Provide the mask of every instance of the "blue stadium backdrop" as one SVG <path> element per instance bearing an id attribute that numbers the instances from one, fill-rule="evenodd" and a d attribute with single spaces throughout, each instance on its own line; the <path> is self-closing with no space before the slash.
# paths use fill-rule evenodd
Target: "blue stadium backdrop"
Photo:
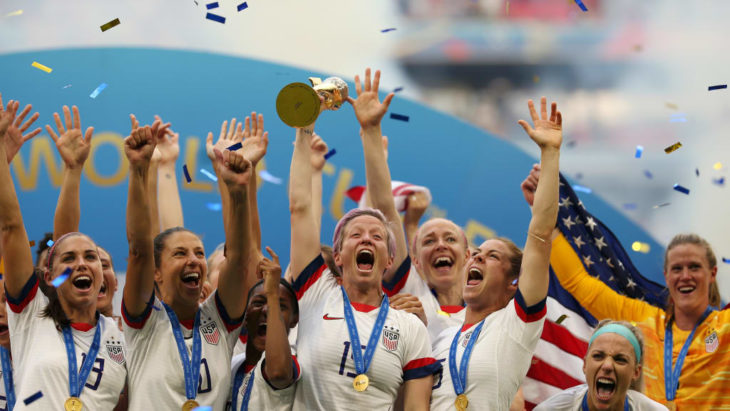
<path id="1" fill-rule="evenodd" d="M 180 133 L 181 151 L 177 167 L 186 226 L 201 235 L 209 252 L 223 239 L 221 212 L 214 207 L 220 200 L 214 184 L 199 169 L 213 170 L 205 153 L 205 136 L 209 130 L 217 134 L 223 119 L 242 118 L 253 110 L 264 113 L 271 140 L 263 168 L 284 181 L 279 185 L 260 180 L 259 201 L 264 244 L 272 246 L 286 261 L 289 247 L 287 183 L 294 131 L 279 120 L 274 109 L 277 92 L 285 85 L 295 81 L 305 82 L 310 75 L 327 77 L 327 73 L 317 73 L 261 61 L 207 53 L 141 48 L 92 48 L 26 52 L 0 56 L 0 89 L 4 100 L 16 99 L 42 113 L 38 124 L 52 124 L 52 112 L 60 112 L 63 104 L 79 106 L 84 127 L 96 127 L 91 154 L 84 173 L 81 190 L 82 212 L 81 230 L 91 235 L 113 254 L 118 272 L 126 269 L 125 211 L 128 167 L 122 151 L 122 141 L 129 131 L 129 113 L 135 113 L 142 123 L 151 122 L 154 114 L 159 114 Z M 470 241 L 477 243 L 496 234 L 509 237 L 523 244 L 530 213 L 518 187 L 535 160 L 514 146 L 457 119 L 397 96 L 389 111 L 409 116 L 408 122 L 384 118 L 383 131 L 390 138 L 389 161 L 393 179 L 429 186 L 435 199 L 428 215 L 448 217 L 464 227 Z M 350 186 L 364 184 L 364 170 L 357 122 L 348 104 L 339 111 L 322 113 L 316 130 L 337 153 L 327 164 L 324 175 L 323 242 L 329 243 L 337 218 L 356 204 L 343 195 Z M 25 146 L 11 166 L 30 239 L 40 239 L 44 232 L 50 231 L 61 177 L 62 162 L 45 131 Z M 585 207 L 612 229 L 627 249 L 634 240 L 650 244 L 651 252 L 647 254 L 629 252 L 637 268 L 646 276 L 663 284 L 661 260 L 664 248 L 594 194 L 581 194 Z M 95 100 L 88 96 L 103 82 L 109 85 Z M 50 74 L 30 66 L 35 60 L 53 69 Z M 187 185 L 181 171 L 186 163 L 193 180 Z"/>

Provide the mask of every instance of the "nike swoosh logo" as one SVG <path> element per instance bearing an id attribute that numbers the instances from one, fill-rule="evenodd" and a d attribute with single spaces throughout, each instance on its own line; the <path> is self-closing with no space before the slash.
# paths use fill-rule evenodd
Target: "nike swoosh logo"
<path id="1" fill-rule="evenodd" d="M 327 314 L 326 313 L 323 317 L 324 320 L 342 320 L 345 318 L 343 317 L 331 317 Z"/>

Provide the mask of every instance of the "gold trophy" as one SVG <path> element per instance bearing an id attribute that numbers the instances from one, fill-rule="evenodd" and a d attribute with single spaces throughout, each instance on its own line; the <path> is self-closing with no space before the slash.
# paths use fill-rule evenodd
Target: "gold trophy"
<path id="1" fill-rule="evenodd" d="M 329 77 L 323 81 L 319 78 L 310 76 L 309 80 L 312 86 L 297 82 L 289 84 L 282 89 L 277 96 L 276 105 L 277 112 L 281 120 L 289 126 L 299 128 L 312 124 L 317 118 L 322 110 L 338 110 L 347 99 L 348 95 L 348 86 L 345 81 L 337 77 Z M 323 99 L 323 103 L 320 102 L 320 95 Z"/>

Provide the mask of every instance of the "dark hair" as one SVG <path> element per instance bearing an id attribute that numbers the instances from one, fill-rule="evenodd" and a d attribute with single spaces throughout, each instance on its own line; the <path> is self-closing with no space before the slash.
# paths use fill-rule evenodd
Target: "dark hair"
<path id="1" fill-rule="evenodd" d="M 158 234 L 154 239 L 154 255 L 155 267 L 159 268 L 161 264 L 161 254 L 164 249 L 167 238 L 173 234 L 179 232 L 188 232 L 194 235 L 199 238 L 199 236 L 190 230 L 183 227 L 178 226 L 167 229 Z"/>
<path id="2" fill-rule="evenodd" d="M 290 294 L 290 298 L 292 303 L 293 311 L 295 315 L 299 315 L 299 307 L 296 292 L 290 283 L 284 278 L 280 278 L 280 284 L 284 286 Z M 247 309 L 254 292 L 256 288 L 264 284 L 264 279 L 261 279 L 254 284 L 249 291 L 246 302 L 246 309 Z"/>
<path id="3" fill-rule="evenodd" d="M 46 232 L 41 240 L 37 244 L 36 257 L 36 261 L 35 265 L 37 268 L 40 264 L 44 264 L 41 260 L 42 255 L 44 251 L 52 247 L 48 245 L 48 242 L 53 240 L 53 232 Z"/>
<path id="4" fill-rule="evenodd" d="M 523 255 L 523 251 L 511 240 L 505 237 L 497 237 L 493 239 L 503 242 L 506 245 L 511 255 L 509 255 L 510 271 L 508 274 L 508 278 L 516 278 L 519 276 L 521 269 L 521 264 Z"/>
<path id="5" fill-rule="evenodd" d="M 39 287 L 49 300 L 48 304 L 41 313 L 43 317 L 51 318 L 58 328 L 69 326 L 71 323 L 61 305 L 56 287 L 47 284 L 43 272 L 35 273 L 40 276 Z M 72 232 L 63 235 L 55 241 L 48 251 L 47 262 L 45 269 L 51 274 L 53 267 L 53 258 L 57 249 L 59 244 L 68 238 L 78 236 L 82 236 L 88 238 L 96 247 L 96 243 L 88 235 L 78 232 Z"/>
<path id="6" fill-rule="evenodd" d="M 109 257 L 109 261 L 113 272 L 114 270 L 114 265 L 112 256 L 110 252 L 104 248 L 97 245 L 97 249 L 105 252 L 108 257 Z"/>

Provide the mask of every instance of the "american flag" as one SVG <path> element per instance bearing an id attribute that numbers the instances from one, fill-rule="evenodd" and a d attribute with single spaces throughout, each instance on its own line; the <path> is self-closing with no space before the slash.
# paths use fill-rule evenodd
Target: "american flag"
<path id="1" fill-rule="evenodd" d="M 562 287 L 551 268 L 547 305 L 547 315 L 542 335 L 523 385 L 526 408 L 530 410 L 549 397 L 563 390 L 585 382 L 582 366 L 589 339 L 598 321 L 589 313 Z M 618 292 L 632 298 L 641 299 L 653 305 L 664 307 L 668 293 L 665 287 L 642 276 L 634 266 L 629 257 L 614 234 L 602 223 L 587 211 L 565 178 L 560 175 L 560 202 L 557 226 L 581 258 L 588 273 L 599 279 Z"/>

